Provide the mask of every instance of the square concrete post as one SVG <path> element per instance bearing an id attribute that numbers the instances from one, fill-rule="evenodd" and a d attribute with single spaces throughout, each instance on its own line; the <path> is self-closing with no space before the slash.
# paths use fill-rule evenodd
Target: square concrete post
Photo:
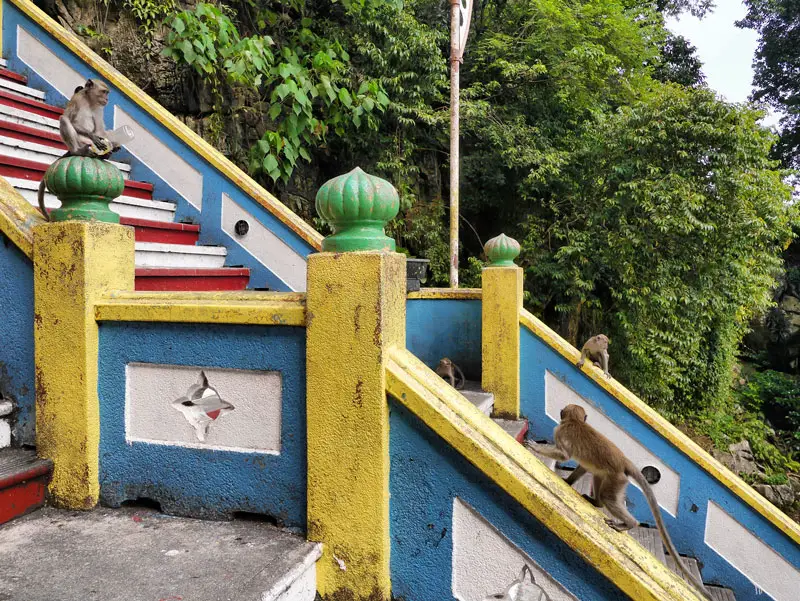
<path id="1" fill-rule="evenodd" d="M 105 223 L 72 221 L 39 225 L 34 230 L 33 258 L 35 306 L 34 321 L 37 450 L 40 456 L 54 460 L 54 472 L 49 491 L 57 505 L 77 509 L 87 509 L 96 505 L 99 495 L 99 461 L 98 328 L 94 315 L 94 303 L 110 290 L 134 290 L 134 234 L 132 228 Z"/>

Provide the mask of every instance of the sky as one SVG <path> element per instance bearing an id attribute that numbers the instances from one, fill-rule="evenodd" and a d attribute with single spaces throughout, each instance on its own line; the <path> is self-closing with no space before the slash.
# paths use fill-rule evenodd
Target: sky
<path id="1" fill-rule="evenodd" d="M 727 100 L 733 102 L 743 102 L 747 100 L 752 88 L 753 71 L 752 62 L 757 45 L 758 35 L 754 30 L 737 28 L 734 23 L 745 16 L 746 8 L 741 0 L 716 0 L 717 5 L 713 12 L 702 19 L 698 19 L 687 14 L 677 19 L 669 19 L 667 25 L 673 32 L 685 36 L 697 49 L 697 53 L 703 63 L 703 69 L 708 85 L 717 91 Z M 768 125 L 777 124 L 778 116 L 771 115 L 763 121 Z"/>

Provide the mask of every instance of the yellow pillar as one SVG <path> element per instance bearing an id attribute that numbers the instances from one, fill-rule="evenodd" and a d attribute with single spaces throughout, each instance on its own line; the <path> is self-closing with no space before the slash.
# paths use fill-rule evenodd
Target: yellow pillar
<path id="1" fill-rule="evenodd" d="M 389 252 L 354 252 L 341 254 L 325 253 L 311 255 L 308 262 L 307 327 L 308 539 L 324 543 L 323 557 L 317 565 L 317 589 L 323 598 L 381 601 L 390 599 L 389 454 L 389 427 L 386 394 L 385 364 L 391 347 L 405 347 L 405 259 L 403 255 Z"/>
<path id="2" fill-rule="evenodd" d="M 512 419 L 519 418 L 520 398 L 520 327 L 519 318 L 523 296 L 523 270 L 513 263 L 513 258 L 519 254 L 519 243 L 502 234 L 486 243 L 485 251 L 492 263 L 482 271 L 482 388 L 494 394 L 494 416 Z"/>
<path id="3" fill-rule="evenodd" d="M 40 456 L 54 460 L 54 472 L 49 491 L 57 505 L 85 510 L 96 505 L 99 494 L 99 404 L 97 388 L 98 354 L 98 328 L 94 316 L 94 303 L 110 290 L 134 290 L 134 237 L 132 228 L 107 223 L 75 221 L 43 224 L 35 227 L 33 251 L 35 306 L 34 322 L 37 450 Z"/>

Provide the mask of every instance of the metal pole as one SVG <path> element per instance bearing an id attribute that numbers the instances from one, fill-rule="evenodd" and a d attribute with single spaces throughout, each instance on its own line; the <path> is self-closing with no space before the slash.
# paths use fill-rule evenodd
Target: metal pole
<path id="1" fill-rule="evenodd" d="M 460 0 L 451 0 L 451 53 L 450 57 L 451 67 L 450 106 L 450 288 L 458 288 L 459 242 L 459 123 L 460 99 L 460 88 L 459 75 L 461 58 L 459 46 Z"/>

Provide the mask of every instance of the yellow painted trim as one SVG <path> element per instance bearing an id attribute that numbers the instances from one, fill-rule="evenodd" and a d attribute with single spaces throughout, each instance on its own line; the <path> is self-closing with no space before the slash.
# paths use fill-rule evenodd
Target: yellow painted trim
<path id="1" fill-rule="evenodd" d="M 762 496 L 735 474 L 719 462 L 693 441 L 635 395 L 615 380 L 604 376 L 602 370 L 588 362 L 584 362 L 583 373 L 630 410 L 662 436 L 750 506 L 796 543 L 800 544 L 800 526 Z M 580 357 L 579 351 L 528 311 L 522 310 L 520 317 L 520 323 L 535 335 L 573 364 L 577 364 Z"/>
<path id="2" fill-rule="evenodd" d="M 216 168 L 254 200 L 269 211 L 316 250 L 320 249 L 323 236 L 252 179 L 217 150 L 90 49 L 75 35 L 51 19 L 41 10 L 28 0 L 9 0 L 40 26 L 92 68 L 102 77 L 117 88 L 130 99 Z"/>
<path id="3" fill-rule="evenodd" d="M 55 504 L 69 508 L 89 509 L 97 503 L 99 496 L 99 447 L 100 425 L 98 387 L 98 369 L 99 335 L 93 309 L 94 302 L 111 289 L 134 288 L 134 234 L 132 228 L 106 223 L 72 221 L 40 225 L 34 229 L 33 273 L 34 277 L 34 343 L 36 410 L 36 441 L 38 455 L 54 460 L 54 470 L 49 489 Z"/>
<path id="4" fill-rule="evenodd" d="M 416 299 L 441 300 L 480 300 L 482 297 L 482 289 L 471 289 L 463 288 L 459 289 L 439 288 L 426 288 L 415 292 L 411 292 L 406 295 L 409 300 Z"/>
<path id="5" fill-rule="evenodd" d="M 297 326 L 305 326 L 305 294 L 291 293 L 257 292 L 249 293 L 236 292 L 186 293 L 145 293 L 118 293 L 99 300 L 95 306 L 95 319 L 99 321 L 167 322 Z"/>
<path id="6" fill-rule="evenodd" d="M 323 555 L 317 565 L 317 590 L 324 599 L 348 599 L 354 601 L 387 601 L 391 598 L 389 486 L 389 417 L 386 399 L 385 365 L 392 347 L 405 347 L 405 258 L 398 253 L 348 252 L 311 254 L 308 263 L 307 317 L 307 539 L 323 543 Z M 352 282 L 358 282 L 358 294 L 353 293 Z"/>
<path id="7" fill-rule="evenodd" d="M 33 252 L 33 227 L 45 222 L 43 216 L 7 182 L 6 178 L 0 177 L 0 231 L 14 243 L 28 258 L 32 258 Z"/>
<path id="8" fill-rule="evenodd" d="M 393 349 L 387 368 L 387 391 L 471 463 L 505 491 L 562 540 L 630 597 L 638 601 L 697 601 L 702 598 L 686 583 L 628 535 L 617 532 L 607 527 L 604 521 L 605 516 L 583 501 L 579 494 L 458 393 L 446 384 L 411 353 L 403 349 Z"/>

